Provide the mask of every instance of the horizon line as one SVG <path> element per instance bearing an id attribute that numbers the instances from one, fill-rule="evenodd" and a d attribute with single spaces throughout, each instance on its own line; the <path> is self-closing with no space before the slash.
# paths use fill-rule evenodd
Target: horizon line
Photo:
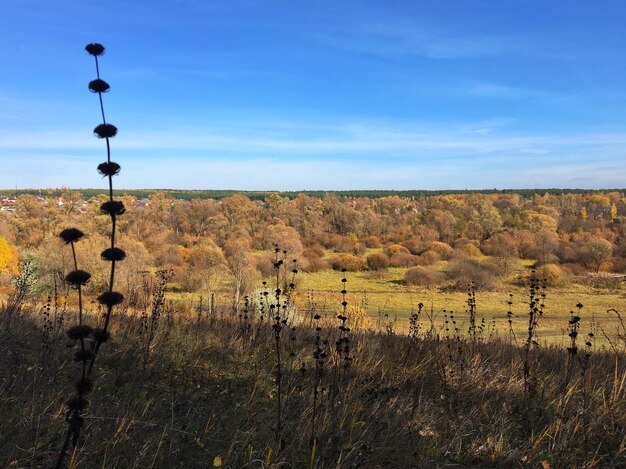
<path id="1" fill-rule="evenodd" d="M 198 189 L 148 188 L 116 188 L 113 192 L 130 191 L 178 192 L 222 192 L 245 193 L 281 193 L 336 192 L 451 192 L 455 191 L 464 192 L 508 192 L 549 191 L 569 191 L 592 192 L 626 192 L 626 187 L 622 188 L 615 187 L 599 188 L 563 187 L 544 187 L 522 188 L 499 188 L 461 189 L 457 188 L 435 189 L 416 188 L 408 189 L 378 189 L 374 188 L 330 189 L 273 190 L 253 189 Z M 108 193 L 108 188 L 91 188 L 87 187 L 75 188 L 61 186 L 59 187 L 44 187 L 36 188 L 32 187 L 18 188 L 4 188 L 0 187 L 0 192 L 7 192 L 46 191 L 51 190 L 58 191 L 66 189 L 72 191 L 96 191 L 101 190 Z"/>

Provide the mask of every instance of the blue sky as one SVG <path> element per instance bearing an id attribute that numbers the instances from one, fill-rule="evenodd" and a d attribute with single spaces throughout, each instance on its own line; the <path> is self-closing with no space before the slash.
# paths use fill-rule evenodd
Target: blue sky
<path id="1" fill-rule="evenodd" d="M 90 133 L 99 122 L 97 97 L 87 90 L 87 83 L 96 76 L 93 61 L 82 49 L 89 42 L 102 42 L 108 49 L 101 61 L 102 77 L 111 84 L 111 91 L 104 96 L 107 118 L 120 129 L 112 143 L 113 159 L 123 165 L 116 187 L 129 188 L 260 189 L 267 190 L 350 189 L 613 188 L 626 186 L 626 3 L 619 1 L 460 0 L 456 1 L 250 1 L 170 0 L 80 1 L 0 0 L 0 187 L 105 187 L 95 168 L 104 158 L 104 144 Z"/>

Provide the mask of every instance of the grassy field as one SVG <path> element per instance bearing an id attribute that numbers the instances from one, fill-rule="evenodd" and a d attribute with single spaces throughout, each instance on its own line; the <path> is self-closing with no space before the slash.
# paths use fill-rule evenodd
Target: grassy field
<path id="1" fill-rule="evenodd" d="M 408 319 L 411 313 L 417 310 L 417 304 L 422 303 L 425 309 L 423 321 L 428 323 L 427 313 L 433 317 L 438 328 L 442 326 L 445 312 L 453 312 L 460 328 L 466 329 L 467 294 L 463 292 L 443 292 L 438 289 L 409 286 L 402 283 L 406 268 L 390 268 L 387 273 L 357 272 L 347 272 L 348 303 L 353 306 L 359 306 L 368 314 L 374 328 L 383 327 L 391 321 L 398 332 L 406 331 L 409 325 Z M 578 285 L 548 289 L 545 304 L 545 313 L 542 319 L 540 337 L 555 344 L 567 340 L 566 332 L 570 311 L 575 310 L 578 303 L 582 303 L 582 332 L 586 333 L 593 317 L 610 337 L 619 323 L 617 316 L 608 310 L 613 308 L 623 313 L 626 309 L 626 295 L 622 292 L 615 292 Z M 518 286 L 507 286 L 500 291 L 477 292 L 477 317 L 485 319 L 487 328 L 491 329 L 495 318 L 495 335 L 503 336 L 508 334 L 507 314 L 509 295 L 513 294 L 511 311 L 514 317 L 513 327 L 517 336 L 521 338 L 527 327 L 528 302 L 526 289 Z M 302 273 L 298 280 L 301 304 L 306 306 L 310 294 L 317 305 L 328 311 L 338 310 L 340 301 L 341 272 L 321 271 L 314 273 Z M 606 340 L 600 330 L 598 340 Z"/>
<path id="2" fill-rule="evenodd" d="M 410 315 L 417 310 L 419 302 L 424 305 L 421 318 L 422 328 L 429 328 L 432 320 L 437 330 L 443 332 L 445 314 L 453 314 L 461 332 L 467 331 L 467 292 L 444 291 L 436 287 L 423 287 L 406 285 L 403 280 L 407 268 L 391 268 L 384 272 L 347 272 L 347 299 L 351 314 L 359 314 L 361 326 L 365 324 L 372 330 L 379 331 L 392 327 L 395 332 L 404 333 L 408 332 Z M 611 291 L 572 283 L 568 287 L 548 288 L 545 303 L 545 313 L 541 321 L 539 333 L 540 340 L 557 345 L 565 345 L 568 341 L 567 330 L 570 313 L 579 303 L 583 304 L 582 312 L 581 333 L 587 335 L 594 320 L 597 324 L 595 341 L 599 344 L 608 345 L 607 336 L 614 337 L 620 323 L 616 314 L 608 310 L 615 309 L 626 317 L 626 293 L 622 291 Z M 511 309 L 513 316 L 513 329 L 519 343 L 523 342 L 526 333 L 528 308 L 527 290 L 524 286 L 504 285 L 497 291 L 481 291 L 476 293 L 478 321 L 485 319 L 485 336 L 509 337 L 509 327 L 507 317 L 509 295 L 513 295 Z M 314 309 L 328 320 L 333 320 L 341 308 L 341 272 L 328 270 L 311 273 L 298 273 L 296 303 L 306 318 L 306 311 Z M 189 309 L 197 305 L 201 294 L 178 293 L 170 292 L 167 297 Z M 230 303 L 231 295 L 224 286 L 223 290 L 217 293 L 216 297 L 219 304 L 224 307 Z"/>
<path id="3" fill-rule="evenodd" d="M 277 320 L 267 314 L 233 315 L 229 287 L 224 283 L 216 294 L 215 314 L 208 312 L 207 293 L 168 292 L 164 309 L 151 309 L 158 292 L 144 289 L 145 315 L 141 306 L 117 310 L 112 323 L 113 337 L 96 365 L 90 403 L 81 416 L 84 426 L 66 467 L 96 468 L 197 467 L 312 468 L 441 467 L 514 468 L 626 467 L 626 371 L 624 335 L 616 338 L 617 316 L 607 312 L 611 307 L 623 312 L 626 301 L 623 291 L 611 292 L 576 284 L 546 291 L 545 310 L 535 337 L 541 346 L 525 349 L 528 294 L 524 287 L 504 285 L 497 291 L 476 293 L 478 325 L 484 317 L 484 330 L 477 340 L 468 336 L 467 293 L 405 285 L 403 280 L 406 269 L 394 268 L 384 272 L 346 272 L 348 333 L 340 322 L 342 273 L 333 270 L 298 274 L 296 293 L 288 301 L 299 308 L 293 316 L 285 297 L 266 311 L 282 311 Z M 66 327 L 77 324 L 74 293 L 67 312 L 24 305 L 19 309 L 0 308 L 0 467 L 52 467 L 67 431 L 66 404 L 79 384 L 80 364 L 70 360 L 82 351 L 80 341 L 67 339 Z M 577 355 L 566 350 L 569 312 L 582 302 Z M 417 334 L 407 335 L 410 316 L 423 303 Z M 90 307 L 84 313 L 85 324 L 96 325 L 102 321 L 102 313 Z M 598 323 L 593 347 L 586 349 L 584 343 L 594 319 Z M 507 316 L 509 294 L 515 339 L 510 339 Z M 456 318 L 445 331 L 444 317 Z"/>
<path id="4" fill-rule="evenodd" d="M 534 348 L 527 364 L 523 350 L 504 341 L 441 340 L 422 334 L 416 337 L 353 330 L 348 334 L 350 350 L 337 352 L 335 346 L 340 335 L 336 318 L 320 329 L 305 323 L 285 330 L 277 341 L 272 321 L 253 319 L 249 329 L 241 328 L 224 303 L 224 319 L 168 314 L 144 321 L 138 316 L 115 314 L 111 337 L 96 364 L 89 406 L 82 412 L 83 426 L 64 467 L 89 469 L 200 468 L 407 468 L 469 467 L 480 468 L 581 468 L 626 467 L 626 364 L 623 343 L 617 351 L 592 352 L 590 360 L 573 361 L 563 347 Z M 79 341 L 69 341 L 64 329 L 77 323 L 77 314 L 66 313 L 64 326 L 47 324 L 39 311 L 22 311 L 19 315 L 0 310 L 0 467 L 35 468 L 54 467 L 67 428 L 65 403 L 75 394 L 73 383 L 80 377 L 80 365 L 71 359 L 80 349 Z M 86 324 L 98 324 L 101 315 L 85 314 Z"/>

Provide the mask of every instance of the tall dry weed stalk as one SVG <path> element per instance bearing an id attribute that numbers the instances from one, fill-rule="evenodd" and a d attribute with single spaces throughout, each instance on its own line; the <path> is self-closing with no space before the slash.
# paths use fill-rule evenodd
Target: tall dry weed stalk
<path id="1" fill-rule="evenodd" d="M 54 468 L 61 469 L 71 444 L 76 452 L 84 419 L 82 414 L 89 404 L 86 398 L 93 388 L 92 371 L 101 346 L 110 339 L 109 329 L 113 308 L 123 301 L 123 295 L 114 290 L 115 272 L 116 263 L 123 260 L 126 255 L 124 251 L 116 246 L 116 235 L 117 217 L 125 212 L 123 203 L 114 199 L 112 178 L 120 172 L 120 165 L 111 160 L 110 139 L 117 135 L 117 128 L 106 121 L 102 96 L 111 88 L 100 76 L 99 63 L 98 59 L 106 50 L 101 44 L 91 43 L 84 48 L 95 60 L 97 78 L 89 83 L 89 90 L 98 95 L 102 122 L 94 130 L 95 135 L 106 142 L 107 160 L 98 166 L 98 172 L 108 178 L 109 200 L 101 205 L 101 211 L 110 216 L 111 226 L 109 240 L 110 244 L 101 254 L 102 259 L 110 263 L 108 289 L 97 297 L 98 302 L 106 308 L 103 325 L 94 328 L 84 323 L 82 287 L 90 280 L 91 274 L 78 268 L 76 244 L 84 235 L 78 228 L 69 228 L 62 231 L 59 236 L 71 247 L 74 270 L 65 277 L 66 282 L 78 291 L 78 324 L 68 330 L 68 337 L 78 343 L 78 349 L 75 353 L 75 359 L 80 365 L 80 375 L 75 384 L 75 395 L 67 403 L 66 420 L 68 424 L 63 443 Z"/>
<path id="2" fill-rule="evenodd" d="M 545 306 L 546 290 L 546 282 L 539 279 L 533 269 L 529 282 L 529 304 L 527 335 L 524 347 L 524 363 L 523 367 L 524 391 L 526 399 L 532 399 L 536 393 L 537 389 L 537 383 L 536 372 L 537 360 L 532 351 L 540 346 L 537 337 L 540 318 L 543 316 Z"/>
<path id="3" fill-rule="evenodd" d="M 284 370 L 283 343 L 284 329 L 288 327 L 288 321 L 289 308 L 291 305 L 291 297 L 295 288 L 295 278 L 298 272 L 295 266 L 296 261 L 294 259 L 294 266 L 291 272 L 291 280 L 288 284 L 288 275 L 286 261 L 287 251 L 282 251 L 278 245 L 275 245 L 274 268 L 275 285 L 273 301 L 269 303 L 269 314 L 273 319 L 272 327 L 274 340 L 276 397 L 276 420 L 274 429 L 276 442 L 279 452 L 284 446 L 285 442 L 282 435 L 284 423 L 283 418 L 284 401 L 283 378 Z"/>

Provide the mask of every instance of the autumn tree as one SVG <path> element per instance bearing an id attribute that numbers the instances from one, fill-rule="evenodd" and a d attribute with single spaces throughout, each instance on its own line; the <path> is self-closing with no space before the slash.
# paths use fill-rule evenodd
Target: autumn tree
<path id="1" fill-rule="evenodd" d="M 18 272 L 19 266 L 19 257 L 16 249 L 8 243 L 4 237 L 0 236 L 0 273 L 5 273 L 14 274 Z"/>
<path id="2" fill-rule="evenodd" d="M 535 233 L 534 240 L 535 241 L 534 256 L 538 263 L 541 265 L 553 262 L 556 258 L 555 253 L 559 246 L 559 239 L 557 234 L 548 230 L 540 230 L 539 232 Z"/>
<path id="3" fill-rule="evenodd" d="M 68 218 L 71 214 L 75 213 L 79 209 L 83 202 L 83 197 L 81 193 L 76 191 L 73 191 L 68 188 L 62 188 L 60 194 L 58 198 L 58 204 L 61 212 L 65 218 Z"/>
<path id="4" fill-rule="evenodd" d="M 281 223 L 268 225 L 266 228 L 260 235 L 262 236 L 261 243 L 262 249 L 273 249 L 274 245 L 278 244 L 282 250 L 286 250 L 291 258 L 299 259 L 302 257 L 303 247 L 299 233 L 292 227 Z"/>
<path id="5" fill-rule="evenodd" d="M 193 199 L 189 201 L 178 201 L 173 204 L 171 215 L 173 229 L 181 233 L 197 237 L 209 235 L 211 231 L 212 221 L 218 214 L 220 210 L 218 203 L 214 200 L 210 199 Z"/>
<path id="6" fill-rule="evenodd" d="M 221 204 L 221 211 L 228 221 L 231 229 L 238 227 L 243 228 L 249 233 L 253 233 L 259 213 L 259 206 L 254 202 L 244 195 L 238 194 L 233 195 L 233 196 L 222 199 Z"/>
<path id="7" fill-rule="evenodd" d="M 489 201 L 485 200 L 480 203 L 476 208 L 472 210 L 470 217 L 467 224 L 466 231 L 468 237 L 474 239 L 484 240 L 502 230 L 502 219 L 498 211 Z"/>
<path id="8" fill-rule="evenodd" d="M 230 275 L 233 297 L 233 311 L 238 312 L 241 304 L 245 295 L 252 291 L 253 287 L 259 276 L 254 264 L 254 260 L 251 254 L 249 240 L 244 238 L 236 238 L 227 242 L 224 248 L 225 257 Z"/>
<path id="9" fill-rule="evenodd" d="M 320 236 L 324 231 L 324 225 L 322 215 L 322 201 L 317 198 L 311 197 L 305 194 L 300 194 L 289 204 L 290 208 L 287 214 L 287 219 L 288 225 L 293 226 L 304 240 L 320 240 Z"/>
<path id="10" fill-rule="evenodd" d="M 596 273 L 599 272 L 603 264 L 610 259 L 613 253 L 613 247 L 612 243 L 603 238 L 596 236 L 592 236 L 585 244 L 582 250 L 582 256 L 583 260 L 589 267 L 594 269 Z"/>
<path id="11" fill-rule="evenodd" d="M 185 264 L 180 276 L 179 281 L 185 291 L 201 291 L 210 293 L 217 289 L 221 277 L 220 273 L 226 266 L 226 261 L 221 249 L 209 238 L 202 238 L 195 244 L 188 248 L 181 248 L 181 255 Z"/>
<path id="12" fill-rule="evenodd" d="M 515 237 L 509 232 L 502 232 L 504 233 L 499 233 L 487 240 L 482 246 L 484 252 L 489 255 L 495 257 L 496 261 L 502 272 L 502 276 L 507 276 L 514 271 L 519 258 L 518 246 Z"/>
<path id="13" fill-rule="evenodd" d="M 547 214 L 538 212 L 534 210 L 528 210 L 523 212 L 522 217 L 522 228 L 525 228 L 535 233 L 542 231 L 556 232 L 558 224 L 554 217 Z"/>
<path id="14" fill-rule="evenodd" d="M 57 213 L 53 205 L 45 205 L 41 203 L 34 197 L 30 195 L 20 195 L 17 199 L 14 215 L 11 220 L 11 223 L 16 243 L 23 247 L 32 248 L 37 247 L 52 230 Z"/>

